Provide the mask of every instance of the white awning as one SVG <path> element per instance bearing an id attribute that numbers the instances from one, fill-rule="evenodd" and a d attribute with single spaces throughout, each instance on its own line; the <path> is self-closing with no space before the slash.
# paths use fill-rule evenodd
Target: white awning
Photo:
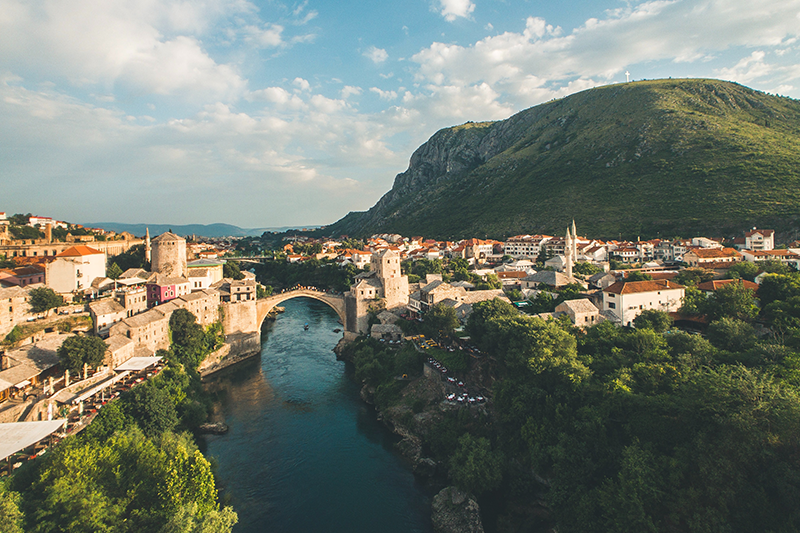
<path id="1" fill-rule="evenodd" d="M 89 388 L 79 393 L 65 401 L 62 403 L 72 404 L 76 404 L 92 396 L 109 387 L 126 376 L 131 372 L 127 371 L 122 372 L 122 373 L 115 375 L 110 378 L 100 382 Z"/>
<path id="2" fill-rule="evenodd" d="M 29 380 L 25 380 L 21 382 L 16 384 L 15 387 L 19 389 L 22 389 L 32 384 L 31 383 Z"/>
<path id="3" fill-rule="evenodd" d="M 35 444 L 55 432 L 65 427 L 67 423 L 67 419 L 57 419 L 59 420 L 28 422 L 24 422 L 6 423 L 0 424 L 0 460 L 4 459 L 15 453 Z"/>
<path id="4" fill-rule="evenodd" d="M 118 371 L 129 371 L 138 372 L 159 362 L 163 358 L 159 357 L 132 357 L 113 370 Z"/>

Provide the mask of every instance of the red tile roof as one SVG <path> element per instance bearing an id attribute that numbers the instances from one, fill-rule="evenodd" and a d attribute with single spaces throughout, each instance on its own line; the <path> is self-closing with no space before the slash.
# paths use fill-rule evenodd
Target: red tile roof
<path id="1" fill-rule="evenodd" d="M 741 283 L 743 287 L 754 291 L 757 291 L 759 287 L 756 283 L 745 280 L 730 279 L 726 280 L 714 280 L 701 283 L 697 285 L 697 288 L 706 291 L 715 291 L 722 287 L 731 283 Z"/>
<path id="2" fill-rule="evenodd" d="M 661 291 L 664 290 L 683 289 L 683 286 L 668 280 L 654 280 L 650 281 L 618 281 L 606 288 L 603 292 L 608 292 L 618 294 L 626 294 Z"/>
<path id="3" fill-rule="evenodd" d="M 737 257 L 741 255 L 738 252 L 732 248 L 724 248 L 720 249 L 714 248 L 700 248 L 696 249 L 693 249 L 686 254 L 692 253 L 696 254 L 698 258 L 705 259 L 724 258 Z"/>
<path id="4" fill-rule="evenodd" d="M 103 252 L 97 250 L 84 245 L 77 245 L 66 249 L 57 255 L 56 257 L 73 257 L 82 256 L 103 254 Z"/>

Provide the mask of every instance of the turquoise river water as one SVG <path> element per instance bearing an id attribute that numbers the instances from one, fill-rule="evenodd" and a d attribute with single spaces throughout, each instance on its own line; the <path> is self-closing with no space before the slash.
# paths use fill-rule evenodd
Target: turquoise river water
<path id="1" fill-rule="evenodd" d="M 230 429 L 227 435 L 206 437 L 205 452 L 217 460 L 221 487 L 240 517 L 234 533 L 268 532 L 281 533 L 371 532 L 396 533 L 430 532 L 430 493 L 414 479 L 409 466 L 393 449 L 394 437 L 376 418 L 374 410 L 360 399 L 358 386 L 331 350 L 342 336 L 332 330 L 341 327 L 334 312 L 325 303 L 298 297 L 282 304 L 286 310 L 274 323 L 263 327 L 261 356 L 220 373 L 213 384 L 222 391 L 220 408 Z"/>

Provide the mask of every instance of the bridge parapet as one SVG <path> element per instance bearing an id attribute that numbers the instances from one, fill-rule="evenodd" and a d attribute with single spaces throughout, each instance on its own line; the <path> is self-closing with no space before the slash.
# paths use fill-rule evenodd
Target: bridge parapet
<path id="1" fill-rule="evenodd" d="M 257 300 L 257 318 L 260 330 L 261 325 L 266 318 L 268 314 L 274 307 L 287 300 L 299 297 L 306 297 L 324 302 L 332 308 L 338 315 L 342 323 L 345 324 L 345 310 L 344 297 L 320 291 L 309 289 L 296 289 Z"/>

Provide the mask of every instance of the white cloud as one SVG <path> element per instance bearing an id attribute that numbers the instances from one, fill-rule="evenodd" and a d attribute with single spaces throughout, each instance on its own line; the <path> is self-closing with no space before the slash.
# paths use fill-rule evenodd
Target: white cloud
<path id="1" fill-rule="evenodd" d="M 355 95 L 359 95 L 362 93 L 362 89 L 360 87 L 350 86 L 345 86 L 341 91 L 341 98 L 345 100 L 351 96 Z"/>
<path id="2" fill-rule="evenodd" d="M 656 61 L 695 62 L 735 47 L 776 47 L 798 36 L 800 29 L 795 15 L 800 9 L 799 0 L 696 0 L 653 0 L 610 11 L 603 19 L 592 18 L 568 34 L 539 18 L 529 17 L 522 32 L 509 32 L 487 37 L 468 46 L 435 42 L 410 58 L 419 65 L 415 75 L 416 82 L 459 87 L 471 87 L 484 82 L 519 106 L 539 103 L 538 95 L 550 93 L 554 85 L 560 87 L 570 83 L 592 80 L 603 83 L 614 79 L 630 65 Z M 732 68 L 730 73 L 741 75 L 743 79 L 752 79 L 769 71 L 769 67 L 758 61 L 750 61 L 745 71 L 742 66 Z"/>
<path id="3" fill-rule="evenodd" d="M 370 46 L 362 55 L 372 60 L 375 64 L 379 64 L 385 62 L 389 57 L 387 52 L 383 49 L 378 48 L 374 46 Z"/>
<path id="4" fill-rule="evenodd" d="M 242 30 L 246 42 L 250 42 L 262 47 L 278 47 L 284 44 L 282 36 L 284 29 L 281 25 L 269 24 L 263 28 L 253 25 L 245 26 Z"/>
<path id="5" fill-rule="evenodd" d="M 376 87 L 370 87 L 370 91 L 377 94 L 381 99 L 386 100 L 392 100 L 396 99 L 398 95 L 395 91 L 389 90 L 391 91 L 385 91 L 380 89 Z"/>
<path id="6" fill-rule="evenodd" d="M 459 18 L 468 18 L 475 8 L 475 4 L 469 0 L 439 0 L 440 8 L 440 13 L 447 21 L 451 22 Z"/>
<path id="7" fill-rule="evenodd" d="M 310 85 L 308 81 L 302 78 L 298 77 L 294 79 L 293 84 L 296 87 L 301 91 L 309 91 L 310 89 Z"/>
<path id="8" fill-rule="evenodd" d="M 741 83 L 747 83 L 770 74 L 773 69 L 764 62 L 765 52 L 761 51 L 754 51 L 751 55 L 742 59 L 734 66 L 730 68 L 724 68 L 716 70 L 715 73 L 720 78 Z"/>

